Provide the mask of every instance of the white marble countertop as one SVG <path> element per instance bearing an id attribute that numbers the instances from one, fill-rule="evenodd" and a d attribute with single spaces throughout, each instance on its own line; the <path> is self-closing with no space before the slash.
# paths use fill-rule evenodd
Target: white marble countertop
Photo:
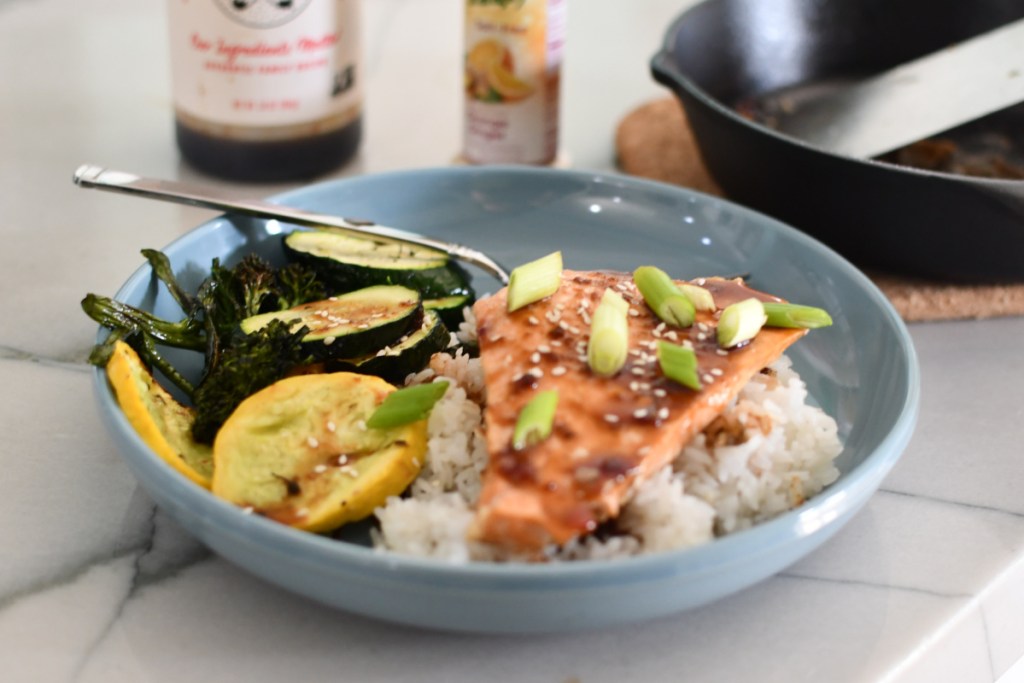
<path id="1" fill-rule="evenodd" d="M 903 459 L 857 518 L 815 554 L 756 587 L 702 609 L 618 630 L 539 637 L 473 637 L 421 631 L 371 621 L 326 608 L 271 587 L 212 555 L 156 510 L 123 464 L 95 414 L 85 358 L 96 330 L 77 305 L 87 291 L 111 294 L 140 263 L 139 249 L 162 246 L 212 215 L 208 212 L 75 189 L 69 179 L 77 164 L 90 162 L 162 177 L 198 177 L 179 163 L 172 135 L 164 3 L 124 0 L 0 0 L 0 226 L 6 246 L 0 253 L 0 377 L 0 423 L 6 436 L 0 455 L 0 678 L 9 681 L 534 681 L 974 681 L 1009 680 L 1024 652 L 1024 379 L 1024 319 L 915 325 L 911 329 L 924 372 L 920 425 Z M 366 0 L 367 132 L 360 157 L 339 175 L 447 164 L 460 147 L 461 0 Z M 577 0 L 571 2 L 563 120 L 566 147 L 576 168 L 612 171 L 614 125 L 629 109 L 661 93 L 646 67 L 664 27 L 686 0 Z M 288 186 L 238 186 L 251 196 L 271 194 Z"/>

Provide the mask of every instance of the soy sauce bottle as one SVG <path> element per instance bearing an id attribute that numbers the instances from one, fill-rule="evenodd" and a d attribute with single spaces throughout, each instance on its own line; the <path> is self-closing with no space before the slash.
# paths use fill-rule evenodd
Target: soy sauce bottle
<path id="1" fill-rule="evenodd" d="M 357 151 L 361 137 L 362 84 L 359 66 L 360 36 L 359 0 L 169 0 L 169 32 L 177 144 L 184 159 L 198 169 L 223 178 L 247 181 L 279 181 L 307 179 L 341 166 Z"/>

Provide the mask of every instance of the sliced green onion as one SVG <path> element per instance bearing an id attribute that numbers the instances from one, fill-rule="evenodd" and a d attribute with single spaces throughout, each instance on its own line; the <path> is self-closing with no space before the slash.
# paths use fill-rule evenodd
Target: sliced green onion
<path id="1" fill-rule="evenodd" d="M 592 316 L 590 339 L 588 346 L 588 364 L 595 373 L 605 376 L 611 376 L 618 372 L 625 364 L 628 348 L 628 325 L 627 316 L 629 306 L 621 296 L 610 289 L 606 289 L 601 301 L 596 308 Z"/>
<path id="2" fill-rule="evenodd" d="M 561 275 L 563 268 L 562 256 L 561 252 L 557 251 L 539 259 L 519 266 L 512 271 L 509 277 L 509 283 L 507 293 L 507 311 L 511 312 L 556 293 L 561 283 Z"/>
<path id="3" fill-rule="evenodd" d="M 713 296 L 709 290 L 700 286 L 687 283 L 678 285 L 683 294 L 687 297 L 697 311 L 712 312 L 716 311 L 716 305 Z"/>
<path id="4" fill-rule="evenodd" d="M 666 323 L 679 327 L 687 327 L 693 324 L 695 316 L 695 306 L 665 272 L 653 266 L 641 266 L 634 271 L 633 279 L 648 305 L 657 316 Z"/>
<path id="5" fill-rule="evenodd" d="M 724 348 L 730 348 L 755 337 L 767 320 L 762 302 L 754 298 L 750 298 L 727 306 L 722 312 L 717 329 L 717 337 L 719 345 Z"/>
<path id="6" fill-rule="evenodd" d="M 702 387 L 698 374 L 698 368 L 697 357 L 693 349 L 659 340 L 657 348 L 657 357 L 663 374 L 670 379 L 691 389 L 699 391 Z"/>
<path id="7" fill-rule="evenodd" d="M 830 326 L 833 322 L 829 314 L 822 308 L 787 303 L 765 302 L 763 305 L 767 319 L 766 326 L 789 328 L 805 328 L 810 329 Z"/>
<path id="8" fill-rule="evenodd" d="M 406 387 L 389 393 L 366 422 L 367 427 L 375 429 L 386 429 L 419 421 L 428 417 L 434 405 L 445 393 L 449 385 L 448 381 L 439 381 L 431 383 Z"/>
<path id="9" fill-rule="evenodd" d="M 553 390 L 539 392 L 522 410 L 519 415 L 513 432 L 513 449 L 518 450 L 535 445 L 550 436 L 558 400 L 558 392 Z"/>

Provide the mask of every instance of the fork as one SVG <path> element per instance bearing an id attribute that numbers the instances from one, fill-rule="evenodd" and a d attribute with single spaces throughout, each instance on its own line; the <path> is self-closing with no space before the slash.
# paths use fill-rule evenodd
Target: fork
<path id="1" fill-rule="evenodd" d="M 74 183 L 80 187 L 99 189 L 261 218 L 277 219 L 289 223 L 312 227 L 329 226 L 362 236 L 425 247 L 446 253 L 453 258 L 473 265 L 494 276 L 505 286 L 510 278 L 505 268 L 495 260 L 482 252 L 463 245 L 447 242 L 376 224 L 370 221 L 316 213 L 268 202 L 224 196 L 206 187 L 182 182 L 148 178 L 129 173 L 86 164 L 78 167 L 73 176 Z"/>

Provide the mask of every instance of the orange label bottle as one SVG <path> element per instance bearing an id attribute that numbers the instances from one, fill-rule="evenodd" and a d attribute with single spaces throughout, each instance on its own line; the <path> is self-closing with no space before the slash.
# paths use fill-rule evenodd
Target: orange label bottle
<path id="1" fill-rule="evenodd" d="M 463 156 L 468 162 L 482 164 L 498 163 L 549 164 L 556 159 L 558 147 L 560 72 L 564 48 L 567 0 L 466 0 L 465 39 L 465 103 Z"/>

